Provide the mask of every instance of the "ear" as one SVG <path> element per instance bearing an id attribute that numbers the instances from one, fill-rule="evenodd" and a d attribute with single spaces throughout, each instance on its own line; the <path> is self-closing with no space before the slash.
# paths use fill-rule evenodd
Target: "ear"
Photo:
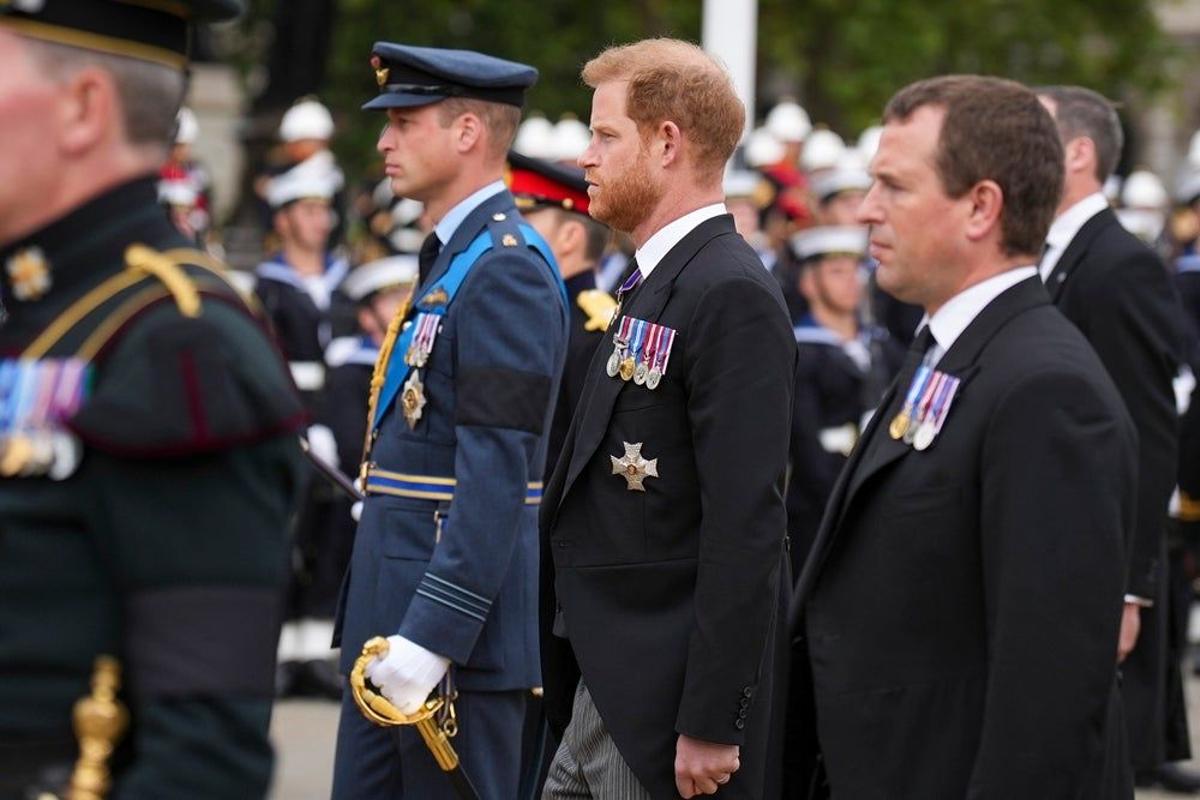
<path id="1" fill-rule="evenodd" d="M 994 180 L 983 180 L 970 189 L 964 199 L 970 203 L 965 229 L 965 236 L 972 242 L 980 241 L 999 229 L 1005 200 L 1002 189 Z"/>
<path id="2" fill-rule="evenodd" d="M 61 135 L 58 143 L 66 155 L 78 156 L 95 148 L 111 135 L 114 117 L 120 117 L 120 104 L 116 85 L 111 75 L 100 69 L 92 67 L 82 69 L 64 82 L 58 104 Z M 123 121 L 118 120 L 118 124 L 123 128 Z"/>
<path id="3" fill-rule="evenodd" d="M 569 218 L 563 221 L 558 227 L 556 234 L 557 251 L 564 255 L 572 255 L 583 250 L 586 245 L 586 230 L 582 223 Z"/>
<path id="4" fill-rule="evenodd" d="M 1094 141 L 1087 137 L 1077 137 L 1066 143 L 1064 150 L 1064 158 L 1067 175 L 1080 173 L 1095 174 L 1096 153 Z"/>
<path id="5" fill-rule="evenodd" d="M 660 149 L 660 165 L 666 167 L 676 162 L 682 158 L 681 148 L 683 141 L 682 133 L 679 127 L 672 121 L 666 121 L 660 124 L 656 132 L 656 136 Z"/>
<path id="6" fill-rule="evenodd" d="M 454 144 L 458 153 L 464 154 L 475 148 L 485 135 L 485 129 L 482 121 L 475 113 L 467 112 L 458 117 L 454 122 Z"/>
<path id="7" fill-rule="evenodd" d="M 815 296 L 816 290 L 816 278 L 815 274 L 820 265 L 811 264 L 801 268 L 797 280 L 797 287 L 800 293 L 805 299 L 810 300 Z"/>

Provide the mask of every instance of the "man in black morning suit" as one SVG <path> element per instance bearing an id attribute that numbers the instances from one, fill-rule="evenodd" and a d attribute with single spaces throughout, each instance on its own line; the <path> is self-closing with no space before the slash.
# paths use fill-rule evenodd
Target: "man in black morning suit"
<path id="1" fill-rule="evenodd" d="M 1172 382 L 1182 362 L 1182 307 L 1162 259 L 1120 224 L 1101 191 L 1116 166 L 1122 146 L 1122 130 L 1115 110 L 1105 98 L 1082 87 L 1048 87 L 1037 90 L 1042 101 L 1054 116 L 1065 151 L 1064 191 L 1039 269 L 1053 302 L 1089 341 L 1112 378 L 1139 432 L 1137 515 L 1129 533 L 1128 572 L 1119 651 L 1131 760 L 1141 784 L 1165 783 L 1169 788 L 1200 790 L 1200 777 L 1163 763 L 1191 757 L 1186 726 L 1167 739 L 1168 696 L 1174 698 L 1174 713 L 1185 713 L 1179 675 L 1175 675 L 1175 692 L 1168 692 L 1166 654 L 1167 629 L 1166 530 L 1169 499 L 1175 485 L 1178 447 L 1177 414 Z"/>
<path id="2" fill-rule="evenodd" d="M 885 109 L 885 133 L 871 168 L 875 182 L 861 209 L 883 288 L 926 309 L 927 318 L 904 367 L 838 480 L 811 556 L 797 585 L 798 659 L 811 670 L 811 686 L 793 683 L 792 692 L 815 706 L 816 735 L 825 776 L 797 781 L 794 796 L 876 800 L 1042 800 L 1132 797 L 1123 747 L 1115 658 L 1124 582 L 1124 533 L 1133 519 L 1136 433 L 1103 366 L 1078 331 L 1052 307 L 1034 267 L 1061 189 L 1062 151 L 1052 120 L 1028 89 L 999 79 L 949 75 L 901 89 Z M 793 764 L 810 754 L 788 751 Z"/>
<path id="3" fill-rule="evenodd" d="M 543 566 L 542 590 L 556 599 L 541 622 L 547 717 L 564 737 L 547 780 L 545 798 L 689 798 L 704 793 L 748 800 L 776 796 L 777 741 L 771 739 L 772 716 L 780 702 L 778 672 L 788 592 L 782 486 L 786 466 L 795 346 L 779 286 L 736 230 L 722 203 L 722 170 L 742 131 L 744 112 L 724 71 L 695 45 L 673 40 L 650 40 L 606 51 L 584 67 L 584 81 L 594 87 L 591 145 L 579 161 L 588 174 L 591 215 L 633 235 L 637 268 L 623 285 L 620 308 L 591 364 L 580 404 L 547 492 L 540 523 L 554 558 Z"/>

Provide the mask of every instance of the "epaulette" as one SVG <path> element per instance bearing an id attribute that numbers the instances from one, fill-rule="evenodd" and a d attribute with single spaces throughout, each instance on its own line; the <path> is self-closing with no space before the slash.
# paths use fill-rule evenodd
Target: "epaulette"
<path id="1" fill-rule="evenodd" d="M 184 248 L 162 252 L 140 244 L 126 250 L 126 268 L 96 286 L 64 310 L 20 356 L 31 375 L 71 368 L 97 377 L 80 383 L 79 402 L 60 417 L 72 434 L 88 445 L 120 456 L 155 457 L 211 452 L 295 429 L 306 417 L 286 369 L 262 320 L 227 280 L 223 266 L 202 252 Z M 77 447 L 73 456 L 27 458 L 7 474 L 69 474 L 78 462 Z M 6 452 L 6 462 L 22 454 Z M 103 363 L 103 372 L 95 372 L 95 362 Z"/>
<path id="2" fill-rule="evenodd" d="M 597 289 L 581 291 L 576 298 L 577 305 L 589 316 L 584 326 L 586 331 L 605 331 L 612 320 L 613 313 L 617 306 L 616 300 L 607 292 Z"/>
<path id="3" fill-rule="evenodd" d="M 488 219 L 487 225 L 495 248 L 511 248 L 520 247 L 526 244 L 524 235 L 521 230 L 520 219 L 515 213 L 497 212 Z"/>

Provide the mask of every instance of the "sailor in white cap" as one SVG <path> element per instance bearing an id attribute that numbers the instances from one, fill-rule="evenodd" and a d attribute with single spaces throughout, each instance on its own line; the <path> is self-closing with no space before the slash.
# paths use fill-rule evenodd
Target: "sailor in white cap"
<path id="1" fill-rule="evenodd" d="M 1153 173 L 1146 170 L 1135 170 L 1129 174 L 1121 185 L 1120 198 L 1120 206 L 1115 212 L 1122 226 L 1152 247 L 1157 244 L 1163 231 L 1170 202 L 1169 196 L 1161 180 Z"/>
<path id="2" fill-rule="evenodd" d="M 342 180 L 329 151 L 321 151 L 269 182 L 266 193 L 280 247 L 256 268 L 255 294 L 272 324 L 278 344 L 290 366 L 293 378 L 312 419 L 321 419 L 326 378 L 325 349 L 337 332 L 350 330 L 352 313 L 340 285 L 350 269 L 346 261 L 329 250 L 329 241 L 334 219 L 330 203 Z M 336 507 L 337 496 L 328 484 L 315 477 L 310 483 L 296 526 L 294 566 L 286 619 L 280 642 L 277 690 L 280 695 L 313 695 L 340 698 L 340 684 L 331 658 L 332 618 L 337 596 L 336 581 L 331 586 L 315 582 L 322 560 L 320 548 Z M 311 449 L 325 461 L 337 465 L 338 457 L 332 434 L 324 424 L 311 425 L 307 436 Z"/>
<path id="3" fill-rule="evenodd" d="M 812 178 L 812 193 L 816 202 L 816 215 L 821 225 L 855 225 L 858 208 L 871 184 L 871 178 L 859 160 L 856 151 L 847 151 L 834 167 Z"/>
<path id="4" fill-rule="evenodd" d="M 800 265 L 798 288 L 808 304 L 808 312 L 794 329 L 798 348 L 791 448 L 792 473 L 787 500 L 793 567 L 798 571 L 806 557 L 834 483 L 869 416 L 903 361 L 903 349 L 882 329 L 862 322 L 865 281 L 861 263 L 867 248 L 867 229 L 859 226 L 828 226 L 807 229 L 793 236 L 790 245 Z"/>
<path id="5" fill-rule="evenodd" d="M 774 197 L 774 187 L 759 173 L 748 170 L 731 170 L 726 173 L 723 183 L 726 207 L 733 217 L 737 232 L 753 247 L 768 270 L 773 270 L 778 260 L 778 253 L 772 247 L 768 238 L 761 225 L 761 215 Z"/>
<path id="6" fill-rule="evenodd" d="M 176 227 L 186 236 L 194 240 L 203 248 L 207 233 L 211 226 L 211 178 L 206 168 L 193 158 L 192 148 L 199 136 L 199 128 L 196 116 L 189 107 L 181 107 L 177 115 L 175 139 L 168 158 L 160 168 L 158 188 L 159 202 L 166 206 Z"/>

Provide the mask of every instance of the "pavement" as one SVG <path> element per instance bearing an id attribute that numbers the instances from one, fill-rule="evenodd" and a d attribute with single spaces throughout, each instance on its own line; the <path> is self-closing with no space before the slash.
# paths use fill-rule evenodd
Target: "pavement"
<path id="1" fill-rule="evenodd" d="M 334 702 L 314 700 L 287 700 L 276 704 L 272 725 L 272 736 L 277 752 L 276 779 L 269 800 L 329 800 L 335 740 L 339 706 Z M 1200 752 L 1200 680 L 1192 676 L 1187 687 L 1193 747 Z M 1136 800 L 1176 800 L 1181 796 L 1155 791 L 1138 791 Z M 1200 771 L 1200 761 L 1192 761 L 1190 766 Z"/>

